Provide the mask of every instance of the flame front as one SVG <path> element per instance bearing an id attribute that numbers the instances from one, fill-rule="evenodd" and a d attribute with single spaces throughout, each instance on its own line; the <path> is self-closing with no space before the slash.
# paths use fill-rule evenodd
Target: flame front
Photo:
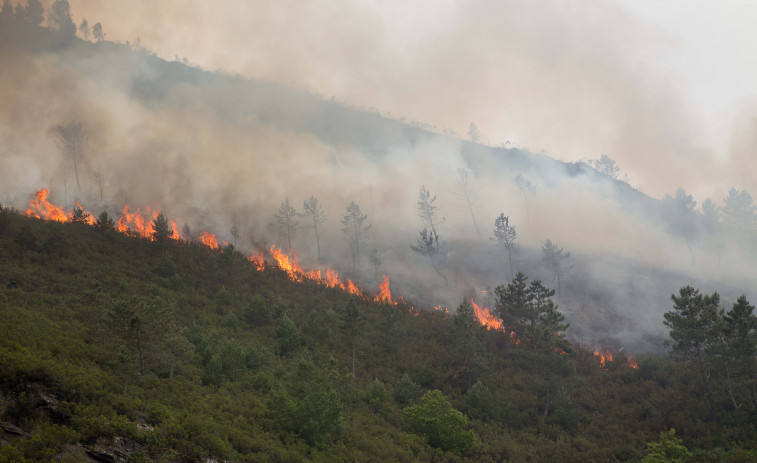
<path id="1" fill-rule="evenodd" d="M 212 249 L 218 249 L 219 245 L 215 235 L 207 231 L 203 231 L 200 236 L 200 241 L 206 246 Z"/>
<path id="2" fill-rule="evenodd" d="M 473 308 L 474 312 L 480 323 L 490 329 L 498 330 L 502 329 L 502 322 L 490 312 L 489 308 L 485 307 L 481 307 L 476 304 L 472 297 L 470 301 Z"/>
<path id="3" fill-rule="evenodd" d="M 46 220 L 62 222 L 67 222 L 70 218 L 63 209 L 49 202 L 48 199 L 50 192 L 47 188 L 43 188 L 35 193 L 34 198 L 29 200 L 29 208 L 23 213 L 28 216 Z"/>
<path id="4" fill-rule="evenodd" d="M 354 295 L 362 295 L 362 292 L 354 282 L 348 279 L 342 281 L 335 270 L 327 268 L 325 270 L 317 269 L 306 271 L 301 268 L 296 252 L 287 254 L 273 246 L 270 250 L 272 256 L 280 268 L 287 273 L 290 280 L 300 282 L 307 280 L 332 288 L 340 289 Z"/>
<path id="5" fill-rule="evenodd" d="M 599 358 L 600 362 L 600 368 L 607 368 L 609 362 L 613 362 L 613 353 L 606 349 L 602 352 L 598 351 L 594 351 L 593 354 L 594 356 Z M 631 354 L 629 353 L 626 363 L 626 366 L 630 368 L 636 369 L 638 368 L 638 364 Z"/>
<path id="6" fill-rule="evenodd" d="M 391 304 L 397 304 L 392 301 L 390 287 L 390 283 L 388 277 L 385 275 L 383 275 L 383 279 L 379 286 L 379 292 L 373 301 L 380 302 L 385 302 Z"/>

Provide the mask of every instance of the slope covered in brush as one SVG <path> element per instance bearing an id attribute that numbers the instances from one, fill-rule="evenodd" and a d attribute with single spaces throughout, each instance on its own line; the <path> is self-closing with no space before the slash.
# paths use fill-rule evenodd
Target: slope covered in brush
<path id="1" fill-rule="evenodd" d="M 746 405 L 733 412 L 725 400 L 717 401 L 721 422 L 707 423 L 707 404 L 700 391 L 695 369 L 655 357 L 640 357 L 637 368 L 630 368 L 624 355 L 616 352 L 612 361 L 566 342 L 544 349 L 527 330 L 520 343 L 509 334 L 479 325 L 470 306 L 463 305 L 457 315 L 414 309 L 405 304 L 382 304 L 313 282 L 293 282 L 287 272 L 269 264 L 262 271 L 230 246 L 218 250 L 177 240 L 159 243 L 79 223 L 52 223 L 24 217 L 5 209 L 0 215 L 0 356 L 2 405 L 0 461 L 80 461 L 89 457 L 121 461 L 199 461 L 210 458 L 232 461 L 545 461 L 636 461 L 645 454 L 646 444 L 671 428 L 702 461 L 739 461 L 754 456 L 753 410 Z"/>

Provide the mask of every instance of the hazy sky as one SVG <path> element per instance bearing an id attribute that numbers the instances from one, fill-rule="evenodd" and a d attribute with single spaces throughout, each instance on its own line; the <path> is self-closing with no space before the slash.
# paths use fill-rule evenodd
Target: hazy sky
<path id="1" fill-rule="evenodd" d="M 631 184 L 658 198 L 682 185 L 700 202 L 709 195 L 719 203 L 731 185 L 757 193 L 757 154 L 752 147 L 757 140 L 757 101 L 752 83 L 757 82 L 757 29 L 757 4 L 748 1 L 650 0 L 484 0 L 464 1 L 442 0 L 397 1 L 311 0 L 232 1 L 70 0 L 77 24 L 85 16 L 91 25 L 100 20 L 109 40 L 126 41 L 140 37 L 142 44 L 164 58 L 185 57 L 202 67 L 282 82 L 357 106 L 376 108 L 385 114 L 420 120 L 464 135 L 471 121 L 478 125 L 484 142 L 495 145 L 507 142 L 565 160 L 597 158 L 604 153 L 617 160 Z"/>

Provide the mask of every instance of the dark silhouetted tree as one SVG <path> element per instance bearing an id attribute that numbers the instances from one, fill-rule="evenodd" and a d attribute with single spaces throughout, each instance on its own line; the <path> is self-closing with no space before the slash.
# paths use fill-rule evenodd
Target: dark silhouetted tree
<path id="1" fill-rule="evenodd" d="M 296 231 L 298 224 L 296 218 L 298 214 L 294 207 L 291 204 L 287 197 L 284 202 L 282 202 L 278 211 L 274 216 L 275 220 L 274 226 L 276 230 L 287 238 L 288 249 L 292 250 L 292 238 Z"/>
<path id="2" fill-rule="evenodd" d="M 88 40 L 91 30 L 86 18 L 84 19 L 83 19 L 78 28 L 81 35 L 84 40 Z"/>
<path id="3" fill-rule="evenodd" d="M 13 7 L 9 0 L 5 0 L 0 8 L 0 21 L 7 21 L 13 18 L 14 14 Z"/>
<path id="4" fill-rule="evenodd" d="M 288 249 L 292 249 L 292 238 L 296 232 L 298 223 L 296 219 L 297 215 L 297 212 L 289 201 L 289 198 L 286 198 L 279 207 L 279 211 L 273 216 L 276 220 L 273 225 L 276 230 L 287 238 Z"/>
<path id="5" fill-rule="evenodd" d="M 313 196 L 303 202 L 303 211 L 300 215 L 300 217 L 305 218 L 312 224 L 315 236 L 317 248 L 317 257 L 319 261 L 321 257 L 320 252 L 320 246 L 318 230 L 320 225 L 324 223 L 326 219 L 326 215 L 319 200 Z"/>
<path id="6" fill-rule="evenodd" d="M 717 292 L 710 295 L 703 295 L 697 290 L 690 286 L 685 286 L 679 289 L 679 295 L 671 295 L 674 305 L 673 310 L 664 314 L 664 325 L 670 329 L 670 336 L 673 342 L 668 344 L 673 352 L 685 360 L 695 362 L 701 376 L 703 384 L 710 407 L 709 419 L 716 422 L 715 403 L 710 381 L 708 352 L 716 345 L 718 337 L 718 306 L 720 298 Z"/>
<path id="7" fill-rule="evenodd" d="M 160 212 L 157 217 L 153 220 L 152 224 L 153 230 L 151 236 L 154 241 L 159 244 L 163 244 L 167 243 L 169 239 L 173 237 L 173 232 L 168 221 L 162 212 Z"/>
<path id="8" fill-rule="evenodd" d="M 427 226 L 434 240 L 434 246 L 438 252 L 439 246 L 439 239 L 436 226 L 444 222 L 444 218 L 438 221 L 436 217 L 438 207 L 435 205 L 436 195 L 432 196 L 425 186 L 422 186 L 418 195 L 417 208 L 419 216 Z"/>
<path id="9" fill-rule="evenodd" d="M 55 0 L 51 7 L 48 18 L 48 22 L 55 28 L 59 30 L 62 34 L 68 38 L 72 38 L 76 35 L 77 28 L 71 17 L 70 6 L 67 0 Z"/>
<path id="10" fill-rule="evenodd" d="M 102 231 L 113 230 L 115 227 L 115 223 L 113 219 L 111 219 L 106 211 L 102 211 L 95 223 L 95 227 Z"/>
<path id="11" fill-rule="evenodd" d="M 92 27 L 92 31 L 93 37 L 97 42 L 103 41 L 105 38 L 105 34 L 103 31 L 102 26 L 100 22 L 98 22 Z"/>
<path id="12" fill-rule="evenodd" d="M 84 224 L 89 223 L 90 213 L 86 212 L 77 205 L 73 210 L 72 215 L 70 221 L 73 223 L 80 223 Z"/>
<path id="13" fill-rule="evenodd" d="M 493 238 L 489 238 L 492 240 L 507 253 L 511 279 L 515 274 L 512 259 L 512 255 L 516 249 L 516 244 L 515 242 L 517 235 L 515 228 L 509 224 L 509 217 L 502 214 L 495 219 L 494 225 Z"/>
<path id="14" fill-rule="evenodd" d="M 342 231 L 349 240 L 352 253 L 353 267 L 356 271 L 357 266 L 360 262 L 360 238 L 371 226 L 364 224 L 367 219 L 367 215 L 362 214 L 358 205 L 353 201 L 346 209 L 346 213 L 341 221 L 342 225 Z"/>
<path id="15" fill-rule="evenodd" d="M 65 125 L 57 126 L 56 132 L 61 150 L 67 156 L 72 158 L 77 186 L 77 191 L 81 192 L 81 188 L 78 175 L 78 161 L 82 154 L 84 146 L 86 142 L 86 133 L 80 122 L 71 122 Z"/>
<path id="16" fill-rule="evenodd" d="M 40 0 L 27 0 L 27 6 L 24 8 L 20 2 L 16 5 L 15 13 L 18 20 L 36 26 L 40 25 L 44 20 L 44 8 Z"/>

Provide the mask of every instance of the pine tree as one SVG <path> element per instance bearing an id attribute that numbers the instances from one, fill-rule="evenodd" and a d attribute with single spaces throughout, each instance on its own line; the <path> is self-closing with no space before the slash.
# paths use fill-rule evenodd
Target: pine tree
<path id="1" fill-rule="evenodd" d="M 715 403 L 708 373 L 709 368 L 707 354 L 717 341 L 718 312 L 719 296 L 717 292 L 710 295 L 703 295 L 697 290 L 690 286 L 685 286 L 679 289 L 679 295 L 671 295 L 674 305 L 674 309 L 664 314 L 664 323 L 670 330 L 670 336 L 673 342 L 668 343 L 674 353 L 686 360 L 696 362 L 710 406 L 709 417 L 711 421 L 716 421 Z"/>
<path id="2" fill-rule="evenodd" d="M 159 244 L 165 244 L 169 239 L 173 237 L 173 232 L 168 221 L 165 217 L 161 211 L 152 223 L 153 230 L 151 236 L 154 241 Z"/>

